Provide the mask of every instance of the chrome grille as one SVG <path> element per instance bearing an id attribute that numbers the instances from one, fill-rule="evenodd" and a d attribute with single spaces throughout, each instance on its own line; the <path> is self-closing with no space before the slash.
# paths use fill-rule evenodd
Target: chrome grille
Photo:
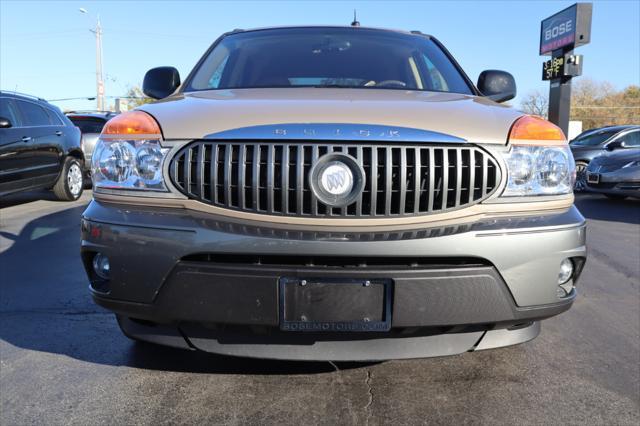
<path id="1" fill-rule="evenodd" d="M 493 193 L 501 181 L 498 163 L 486 152 L 475 146 L 344 144 L 301 142 L 273 143 L 234 141 L 194 141 L 177 152 L 169 166 L 170 180 L 180 192 L 192 199 L 223 208 L 269 215 L 320 217 L 401 217 L 430 214 L 462 208 L 479 202 Z M 333 152 L 340 152 L 350 155 L 363 167 L 365 174 L 364 189 L 356 201 L 346 207 L 329 207 L 317 200 L 309 185 L 309 171 L 321 156 Z"/>

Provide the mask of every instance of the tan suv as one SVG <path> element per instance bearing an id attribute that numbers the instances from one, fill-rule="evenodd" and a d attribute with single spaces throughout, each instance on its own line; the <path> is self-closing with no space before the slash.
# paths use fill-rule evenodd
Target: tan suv
<path id="1" fill-rule="evenodd" d="M 174 67 L 149 70 L 144 81 L 145 94 L 163 100 L 111 119 L 104 128 L 92 158 L 94 198 L 82 217 L 82 254 L 95 302 L 115 312 L 123 332 L 134 339 L 237 356 L 315 360 L 372 360 L 446 355 L 516 344 L 535 338 L 540 329 L 539 320 L 567 311 L 575 297 L 575 284 L 586 258 L 584 218 L 573 205 L 574 162 L 562 131 L 548 122 L 497 103 L 515 97 L 514 77 L 503 71 L 484 71 L 475 87 L 443 46 L 433 37 L 417 33 L 355 27 L 300 27 L 235 31 L 223 35 L 209 49 L 183 83 Z"/>

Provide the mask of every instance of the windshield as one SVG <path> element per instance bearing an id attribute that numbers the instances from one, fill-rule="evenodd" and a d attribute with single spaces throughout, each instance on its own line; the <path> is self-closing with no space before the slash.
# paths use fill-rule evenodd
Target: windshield
<path id="1" fill-rule="evenodd" d="M 92 133 L 101 133 L 103 127 L 105 126 L 106 120 L 100 118 L 88 117 L 68 117 L 76 127 L 80 128 L 80 129 L 83 134 Z"/>
<path id="2" fill-rule="evenodd" d="M 471 87 L 444 52 L 428 37 L 387 31 L 358 28 L 292 28 L 253 31 L 228 35 L 222 39 L 201 63 L 186 86 L 186 90 L 200 90 L 242 88 L 310 87 L 384 88 L 388 89 L 438 91 L 473 94 Z"/>
<path id="3" fill-rule="evenodd" d="M 599 131 L 601 132 L 590 133 L 583 136 L 579 136 L 571 142 L 571 146 L 595 146 L 601 144 L 617 133 L 616 131 Z"/>

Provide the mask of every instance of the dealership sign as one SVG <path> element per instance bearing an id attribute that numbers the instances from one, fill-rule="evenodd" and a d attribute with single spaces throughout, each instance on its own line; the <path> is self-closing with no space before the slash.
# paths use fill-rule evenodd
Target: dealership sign
<path id="1" fill-rule="evenodd" d="M 588 3 L 577 3 L 546 19 L 541 22 L 540 45 L 539 55 L 551 54 L 555 50 L 561 49 L 570 50 L 576 47 L 589 43 L 590 39 L 590 34 L 592 10 L 592 4 Z"/>

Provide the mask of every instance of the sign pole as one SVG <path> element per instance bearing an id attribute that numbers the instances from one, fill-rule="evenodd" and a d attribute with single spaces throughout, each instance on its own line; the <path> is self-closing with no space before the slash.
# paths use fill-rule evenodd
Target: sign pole
<path id="1" fill-rule="evenodd" d="M 541 23 L 539 55 L 550 55 L 551 59 L 544 62 L 542 70 L 542 79 L 550 82 L 548 119 L 562 129 L 565 135 L 568 135 L 570 114 L 571 92 L 571 78 L 582 75 L 583 55 L 573 55 L 574 48 L 590 43 L 592 8 L 592 3 L 577 3 L 545 19 Z"/>
<path id="2" fill-rule="evenodd" d="M 571 76 L 561 76 L 561 77 L 551 80 L 550 84 L 549 99 L 549 104 L 548 119 L 562 129 L 565 135 L 568 135 L 568 131 L 570 116 L 571 88 Z M 554 57 L 566 57 L 573 54 L 573 50 L 568 50 L 560 49 L 552 53 Z"/>

